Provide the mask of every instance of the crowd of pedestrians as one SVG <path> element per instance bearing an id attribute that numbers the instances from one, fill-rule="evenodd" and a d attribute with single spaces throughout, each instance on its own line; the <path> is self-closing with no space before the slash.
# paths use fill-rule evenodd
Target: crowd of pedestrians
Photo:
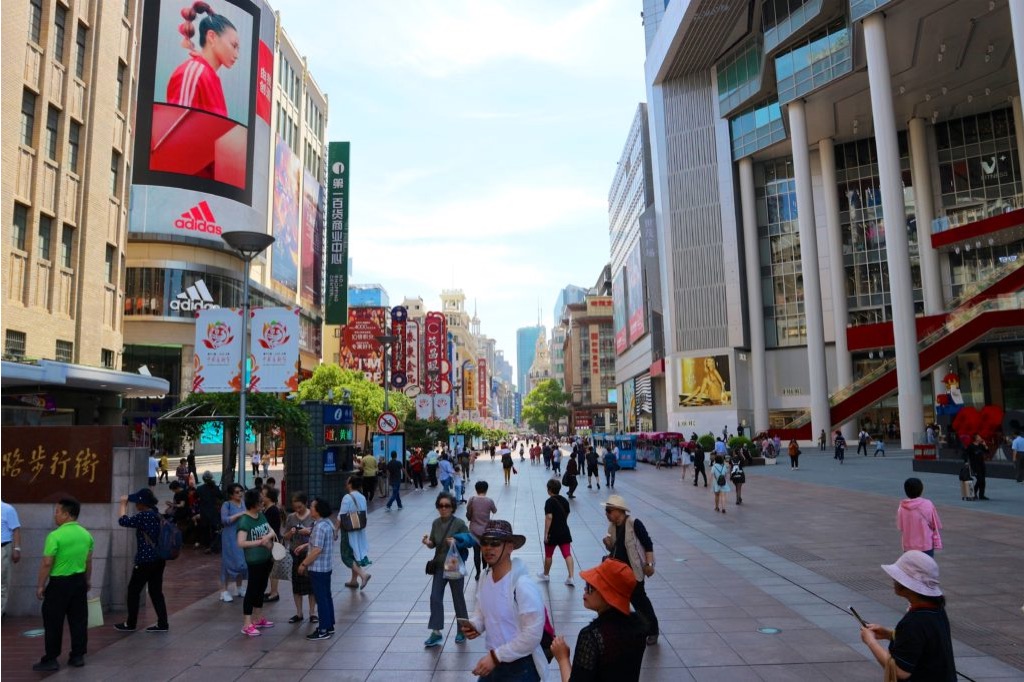
<path id="1" fill-rule="evenodd" d="M 386 465 L 371 454 L 362 457 L 338 504 L 295 491 L 289 499 L 287 516 L 278 507 L 282 495 L 272 480 L 249 489 L 234 483 L 223 496 L 208 471 L 197 488 L 187 457 L 171 486 L 172 498 L 161 515 L 156 495 L 147 487 L 120 499 L 117 524 L 134 532 L 137 548 L 127 591 L 127 617 L 113 626 L 120 632 L 137 631 L 142 590 L 147 590 L 156 620 L 144 630 L 163 634 L 171 629 L 162 586 L 167 563 L 160 546 L 165 524 L 195 529 L 195 546 L 221 553 L 220 600 L 243 599 L 242 634 L 255 638 L 276 625 L 263 614 L 264 603 L 278 601 L 278 580 L 290 581 L 295 611 L 288 624 L 311 623 L 308 640 L 331 639 L 336 627 L 331 585 L 334 543 L 338 543 L 341 562 L 352 573 L 344 587 L 363 591 L 372 577 L 366 519 L 378 476 L 386 476 L 391 492 L 384 509 L 402 508 L 401 487 L 408 480 L 415 490 L 441 486 L 434 503 L 437 514 L 421 542 L 430 553 L 425 570 L 431 582 L 427 648 L 441 646 L 446 623 L 445 592 L 450 593 L 457 625 L 456 644 L 484 636 L 487 649 L 472 671 L 483 680 L 542 680 L 548 661 L 556 660 L 561 679 L 637 679 L 646 648 L 659 642 L 659 621 L 646 587 L 656 568 L 655 545 L 647 526 L 633 515 L 625 497 L 612 493 L 602 505 L 609 526 L 602 541 L 607 560 L 578 574 L 583 583 L 583 605 L 597 616 L 577 634 L 574 652 L 554 630 L 538 584 L 549 583 L 556 549 L 566 564 L 565 586 L 576 587 L 570 519 L 580 476 L 586 471 L 588 489 L 601 488 L 601 467 L 607 489 L 614 490 L 619 453 L 614 449 L 600 453 L 585 442 L 562 443 L 550 439 L 501 445 L 495 448 L 507 486 L 516 472 L 514 454 L 550 471 L 543 508 L 543 570 L 532 577 L 527 564 L 511 555 L 527 542 L 500 518 L 486 480 L 475 479 L 475 494 L 465 501 L 463 492 L 476 459 L 467 451 L 453 453 L 442 447 L 408 453 L 404 463 L 392 452 Z M 954 658 L 934 554 L 942 548 L 941 521 L 919 478 L 908 478 L 896 517 L 904 554 L 896 563 L 882 567 L 912 608 L 894 629 L 866 623 L 860 635 L 882 667 L 900 677 L 950 673 Z M 37 592 L 43 604 L 45 654 L 33 670 L 57 671 L 65 619 L 71 634 L 70 666 L 83 666 L 87 642 L 85 597 L 90 587 L 93 539 L 77 522 L 80 504 L 65 498 L 54 507 L 55 529 L 47 539 Z M 710 474 L 715 511 L 725 514 L 732 489 L 740 506 L 751 453 L 746 444 L 730 450 L 722 436 L 707 450 L 695 435 L 659 465 L 682 464 L 682 480 L 696 486 Z M 4 604 L 9 565 L 20 558 L 20 532 L 15 511 L 4 504 Z M 975 440 L 964 454 L 978 480 L 979 498 L 984 498 L 984 441 Z M 783 444 L 775 437 L 753 442 L 762 454 L 778 454 Z M 472 574 L 477 587 L 474 612 L 467 611 L 465 578 Z M 151 460 L 149 482 L 166 477 L 166 457 Z M 787 447 L 792 469 L 799 469 L 800 446 L 794 439 Z M 842 463 L 846 443 L 838 431 L 834 436 L 835 458 Z M 1024 457 L 1024 438 L 1017 436 L 1014 459 Z M 864 431 L 858 435 L 858 452 L 867 453 Z M 456 514 L 465 502 L 465 521 Z"/>

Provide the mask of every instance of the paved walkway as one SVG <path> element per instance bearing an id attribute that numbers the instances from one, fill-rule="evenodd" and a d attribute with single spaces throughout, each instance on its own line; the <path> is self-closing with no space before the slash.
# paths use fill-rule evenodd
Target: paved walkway
<path id="1" fill-rule="evenodd" d="M 878 564 L 894 560 L 900 553 L 894 518 L 903 479 L 910 474 L 910 459 L 891 455 L 884 460 L 848 459 L 841 469 L 829 456 L 807 453 L 798 472 L 781 467 L 750 469 L 742 506 L 731 505 L 727 515 L 714 513 L 710 490 L 679 481 L 679 469 L 659 470 L 643 463 L 638 471 L 620 471 L 616 488 L 652 532 L 659 571 L 647 587 L 661 622 L 662 639 L 645 654 L 643 680 L 879 680 L 882 672 L 859 641 L 857 624 L 841 609 L 853 603 L 867 619 L 894 625 L 904 606 Z M 342 587 L 348 573 L 336 559 L 333 588 L 339 621 L 335 638 L 319 643 L 304 640 L 309 625 L 291 626 L 285 622 L 292 612 L 287 583 L 282 583 L 282 601 L 269 606 L 268 615 L 278 625 L 255 640 L 240 635 L 241 603 L 223 604 L 216 600 L 216 571 L 205 577 L 207 596 L 172 616 L 169 635 L 132 634 L 88 656 L 86 668 L 63 670 L 52 679 L 241 680 L 465 680 L 485 649 L 482 640 L 455 645 L 453 624 L 446 629 L 444 647 L 424 651 L 430 585 L 422 567 L 429 554 L 418 542 L 435 514 L 432 491 L 405 493 L 405 510 L 387 513 L 374 501 L 369 526 L 373 579 L 364 592 Z M 992 504 L 946 502 L 943 486 L 956 487 L 952 477 L 926 478 L 926 495 L 938 500 L 946 547 L 939 557 L 954 633 L 958 669 L 975 680 L 1024 679 L 1024 623 L 1020 610 L 1019 570 L 1024 544 L 1019 518 L 1024 512 L 1024 487 L 1009 481 L 991 482 Z M 511 487 L 501 485 L 500 464 L 482 459 L 472 477 L 487 477 L 501 518 L 507 518 L 530 540 L 517 555 L 539 571 L 543 554 L 539 541 L 547 475 L 542 466 L 520 465 Z M 606 521 L 600 505 L 609 491 L 585 488 L 578 489 L 571 520 L 577 566 L 589 567 L 599 562 Z M 550 583 L 542 585 L 557 631 L 573 643 L 578 629 L 593 617 L 581 604 L 582 586 L 564 587 L 565 565 L 556 558 Z M 13 664 L 26 669 L 32 660 L 12 660 L 5 648 L 4 677 Z M 779 634 L 760 634 L 760 627 L 779 628 Z"/>

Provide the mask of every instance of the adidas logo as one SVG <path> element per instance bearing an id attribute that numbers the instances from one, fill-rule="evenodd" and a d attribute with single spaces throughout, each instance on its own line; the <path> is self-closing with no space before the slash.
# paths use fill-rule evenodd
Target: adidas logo
<path id="1" fill-rule="evenodd" d="M 214 235 L 222 235 L 222 227 L 216 224 L 216 220 L 207 202 L 204 200 L 189 210 L 181 214 L 181 218 L 174 220 L 174 226 L 179 229 L 204 232 Z"/>
<path id="2" fill-rule="evenodd" d="M 194 285 L 190 286 L 184 291 L 178 294 L 175 299 L 170 302 L 170 306 L 171 310 L 188 312 L 207 309 L 215 309 L 221 307 L 216 304 L 204 281 L 201 279 L 196 281 Z"/>

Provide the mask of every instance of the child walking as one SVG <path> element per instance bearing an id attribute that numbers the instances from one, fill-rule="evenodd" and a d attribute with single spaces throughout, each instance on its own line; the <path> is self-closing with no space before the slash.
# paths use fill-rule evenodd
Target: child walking
<path id="1" fill-rule="evenodd" d="M 904 484 L 904 491 L 908 498 L 901 501 L 897 515 L 897 526 L 901 533 L 903 551 L 918 550 L 934 558 L 934 550 L 942 548 L 940 531 L 942 526 L 934 504 L 922 496 L 923 484 L 920 479 L 912 477 L 907 479 Z"/>

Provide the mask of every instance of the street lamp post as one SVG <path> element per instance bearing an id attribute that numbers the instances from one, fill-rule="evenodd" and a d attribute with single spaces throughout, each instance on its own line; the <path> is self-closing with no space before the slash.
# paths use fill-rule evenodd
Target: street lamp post
<path id="1" fill-rule="evenodd" d="M 240 393 L 238 439 L 239 446 L 238 461 L 238 475 L 240 483 L 244 486 L 246 445 L 246 402 L 249 385 L 247 373 L 250 344 L 248 337 L 248 330 L 250 303 L 249 296 L 249 286 L 251 262 L 275 241 L 274 237 L 263 232 L 241 230 L 222 233 L 221 237 L 225 242 L 244 262 L 242 306 L 242 329 L 241 333 L 242 353 L 242 383 Z"/>
<path id="2" fill-rule="evenodd" d="M 398 340 L 398 336 L 391 334 L 379 335 L 375 337 L 376 341 L 382 345 L 384 350 L 383 364 L 384 394 L 384 412 L 389 411 L 389 378 L 388 374 L 389 358 L 389 348 Z"/>
<path id="3" fill-rule="evenodd" d="M 435 367 L 430 367 L 432 368 L 428 368 L 426 372 L 430 380 L 430 385 L 432 386 L 436 385 L 438 379 L 441 373 L 440 370 Z M 434 394 L 431 394 L 431 418 L 434 418 Z"/>

